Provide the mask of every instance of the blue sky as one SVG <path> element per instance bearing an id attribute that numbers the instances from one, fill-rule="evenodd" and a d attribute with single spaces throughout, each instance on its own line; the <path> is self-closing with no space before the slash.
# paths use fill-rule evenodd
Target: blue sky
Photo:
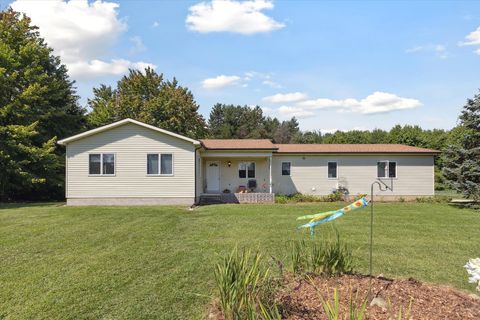
<path id="1" fill-rule="evenodd" d="M 313 130 L 387 129 L 396 124 L 418 124 L 426 128 L 452 128 L 465 101 L 480 88 L 480 28 L 480 2 L 359 2 L 283 1 L 214 2 L 186 1 L 113 1 L 65 3 L 61 1 L 35 2 L 15 1 L 13 7 L 30 15 L 42 34 L 69 67 L 71 76 L 76 81 L 83 105 L 92 94 L 92 87 L 102 83 L 113 84 L 130 67 L 153 66 L 168 78 L 175 76 L 181 84 L 190 88 L 200 106 L 200 112 L 207 117 L 212 106 L 217 102 L 262 106 L 267 114 L 284 119 L 298 115 L 301 128 Z M 11 3 L 2 1 L 2 8 Z"/>

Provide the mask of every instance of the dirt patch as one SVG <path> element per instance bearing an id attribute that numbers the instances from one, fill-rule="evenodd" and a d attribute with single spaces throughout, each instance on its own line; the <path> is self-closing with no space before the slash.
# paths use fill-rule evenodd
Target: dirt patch
<path id="1" fill-rule="evenodd" d="M 475 295 L 462 292 L 446 286 L 438 286 L 422 283 L 413 279 L 403 280 L 394 280 L 381 277 L 372 278 L 371 297 L 368 301 L 364 319 L 397 319 L 401 309 L 402 319 L 407 319 L 405 314 L 409 312 L 409 319 L 480 319 L 480 298 Z M 279 304 L 288 315 L 286 319 L 327 319 L 322 306 L 322 300 L 333 303 L 333 290 L 337 287 L 340 303 L 341 317 L 348 315 L 348 308 L 351 296 L 358 307 L 369 294 L 370 277 L 360 275 L 345 275 L 340 277 L 331 278 L 321 277 L 313 277 L 305 279 L 294 279 L 286 280 L 285 287 L 278 293 L 277 297 Z M 370 305 L 372 298 L 376 298 L 377 305 Z"/>

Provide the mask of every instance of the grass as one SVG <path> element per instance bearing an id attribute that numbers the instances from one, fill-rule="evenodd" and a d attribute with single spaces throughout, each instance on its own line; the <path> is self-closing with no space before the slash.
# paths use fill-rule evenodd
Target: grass
<path id="1" fill-rule="evenodd" d="M 267 257 L 271 255 L 286 261 L 288 241 L 309 236 L 296 230 L 297 216 L 340 208 L 344 203 L 318 203 L 292 205 L 224 205 L 208 206 L 189 211 L 182 207 L 65 207 L 60 204 L 48 204 L 8 205 L 0 207 L 0 318 L 13 319 L 90 319 L 94 318 L 115 319 L 189 319 L 202 318 L 214 292 L 213 267 L 220 257 L 230 252 L 235 245 L 260 250 Z M 470 209 L 460 209 L 444 204 L 411 203 L 379 204 L 376 207 L 375 226 L 374 273 L 392 277 L 412 277 L 425 281 L 446 284 L 473 291 L 475 285 L 467 283 L 467 275 L 463 267 L 468 259 L 479 255 L 478 231 L 480 226 L 480 214 Z M 350 214 L 315 230 L 318 236 L 335 226 L 353 249 L 358 262 L 358 270 L 366 273 L 368 269 L 369 209 Z"/>
<path id="2" fill-rule="evenodd" d="M 443 196 L 450 197 L 455 199 L 464 198 L 464 196 L 463 194 L 451 189 L 448 189 L 444 190 L 435 190 L 435 196 Z"/>

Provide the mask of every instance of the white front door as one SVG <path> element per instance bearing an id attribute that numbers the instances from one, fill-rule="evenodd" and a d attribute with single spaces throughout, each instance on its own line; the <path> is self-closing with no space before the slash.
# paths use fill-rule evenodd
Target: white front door
<path id="1" fill-rule="evenodd" d="M 219 172 L 220 166 L 219 161 L 207 161 L 206 164 L 206 181 L 207 185 L 206 188 L 206 192 L 219 192 L 220 190 L 220 170 Z"/>

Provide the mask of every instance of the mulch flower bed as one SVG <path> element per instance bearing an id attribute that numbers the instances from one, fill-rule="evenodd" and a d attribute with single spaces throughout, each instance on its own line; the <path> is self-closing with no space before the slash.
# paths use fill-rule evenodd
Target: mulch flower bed
<path id="1" fill-rule="evenodd" d="M 373 305 L 368 301 L 364 319 L 398 319 L 398 313 L 402 312 L 402 319 L 425 319 L 460 319 L 464 320 L 473 319 L 480 320 L 480 297 L 474 294 L 467 293 L 448 287 L 422 283 L 413 279 L 403 280 L 394 280 L 376 276 L 372 281 L 372 287 L 371 294 L 377 303 Z M 287 319 L 326 319 L 322 304 L 322 299 L 333 304 L 333 290 L 337 287 L 340 303 L 340 314 L 341 318 L 348 315 L 351 296 L 359 308 L 363 301 L 369 292 L 370 278 L 362 275 L 344 275 L 339 277 L 309 277 L 301 279 L 293 278 L 287 280 L 283 289 L 278 292 L 277 299 L 279 304 L 288 315 Z"/>

